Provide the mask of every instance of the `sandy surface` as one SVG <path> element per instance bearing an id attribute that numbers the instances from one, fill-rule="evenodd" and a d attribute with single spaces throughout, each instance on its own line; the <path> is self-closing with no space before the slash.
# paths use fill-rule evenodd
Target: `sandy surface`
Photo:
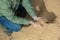
<path id="1" fill-rule="evenodd" d="M 23 27 L 22 30 L 16 33 L 14 33 L 12 34 L 13 38 L 13 40 L 60 40 L 60 0 L 44 0 L 46 6 L 48 11 L 56 13 L 54 14 L 57 15 L 56 23 L 47 24 L 42 27 L 41 27 L 38 29 L 32 27 L 32 25 L 31 25 L 28 27 Z M 38 23 L 37 25 L 39 25 Z"/>

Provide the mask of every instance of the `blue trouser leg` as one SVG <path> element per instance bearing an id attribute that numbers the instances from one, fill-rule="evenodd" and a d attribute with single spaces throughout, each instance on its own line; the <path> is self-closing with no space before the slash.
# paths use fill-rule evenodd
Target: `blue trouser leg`
<path id="1" fill-rule="evenodd" d="M 22 27 L 22 25 L 16 24 L 7 19 L 5 16 L 1 16 L 0 19 L 0 24 L 1 24 L 6 28 L 12 32 L 16 32 L 20 30 Z"/>

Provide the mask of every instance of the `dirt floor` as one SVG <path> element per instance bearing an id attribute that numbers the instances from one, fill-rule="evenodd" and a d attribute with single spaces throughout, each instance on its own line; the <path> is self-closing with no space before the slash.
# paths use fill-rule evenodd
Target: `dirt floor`
<path id="1" fill-rule="evenodd" d="M 38 29 L 37 29 L 31 26 L 33 25 L 28 26 L 30 27 L 23 27 L 22 30 L 16 33 L 14 33 L 12 34 L 13 38 L 13 40 L 60 40 L 60 0 L 44 0 L 46 7 L 48 11 L 56 13 L 54 14 L 57 15 L 57 18 L 55 23 L 47 24 L 42 27 L 41 27 Z M 39 25 L 38 23 L 37 25 Z"/>

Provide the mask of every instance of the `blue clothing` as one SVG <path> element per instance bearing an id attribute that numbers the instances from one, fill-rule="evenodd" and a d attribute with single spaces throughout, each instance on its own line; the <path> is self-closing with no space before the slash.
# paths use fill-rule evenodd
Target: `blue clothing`
<path id="1" fill-rule="evenodd" d="M 0 16 L 0 24 L 2 25 L 9 30 L 13 32 L 15 32 L 19 31 L 22 27 L 22 25 L 16 24 L 7 19 L 5 16 Z"/>

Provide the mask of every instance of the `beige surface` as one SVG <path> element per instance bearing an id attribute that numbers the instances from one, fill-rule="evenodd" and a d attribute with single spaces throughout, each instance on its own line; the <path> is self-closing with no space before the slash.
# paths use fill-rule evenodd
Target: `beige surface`
<path id="1" fill-rule="evenodd" d="M 59 27 L 60 23 L 60 0 L 44 0 L 45 3 L 48 10 L 49 11 L 54 12 L 57 16 L 56 23 L 47 24 L 42 27 L 41 27 L 38 29 L 33 28 L 31 24 L 29 27 L 23 27 L 22 30 L 16 33 L 14 33 L 12 34 L 13 38 L 13 40 L 60 40 L 60 25 Z M 38 25 L 39 25 L 39 24 L 38 23 Z"/>
<path id="2" fill-rule="evenodd" d="M 0 40 L 10 40 L 10 37 L 5 34 L 3 30 L 1 24 L 0 27 Z"/>

